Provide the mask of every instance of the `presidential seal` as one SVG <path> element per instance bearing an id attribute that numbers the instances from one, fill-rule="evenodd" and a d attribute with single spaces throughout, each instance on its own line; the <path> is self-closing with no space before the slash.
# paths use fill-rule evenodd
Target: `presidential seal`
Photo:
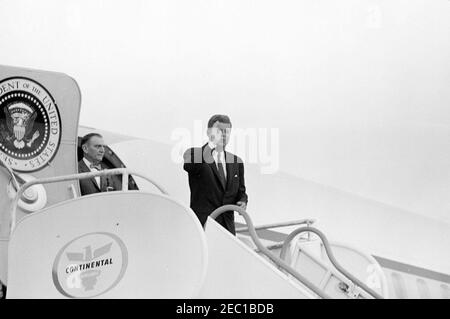
<path id="1" fill-rule="evenodd" d="M 47 90 L 41 85 L 35 81 L 27 78 L 19 77 L 15 77 L 0 81 L 0 158 L 5 162 L 13 169 L 18 171 L 27 172 L 36 171 L 42 168 L 50 162 L 56 154 L 61 138 L 61 122 L 59 112 L 56 104 L 53 98 Z"/>
<path id="2" fill-rule="evenodd" d="M 124 276 L 128 262 L 128 252 L 122 240 L 114 234 L 102 232 L 96 232 L 83 235 L 72 240 L 61 248 L 54 261 L 52 272 L 53 281 L 56 288 L 62 295 L 71 298 L 89 298 L 98 296 L 103 294 L 110 290 L 118 284 Z"/>

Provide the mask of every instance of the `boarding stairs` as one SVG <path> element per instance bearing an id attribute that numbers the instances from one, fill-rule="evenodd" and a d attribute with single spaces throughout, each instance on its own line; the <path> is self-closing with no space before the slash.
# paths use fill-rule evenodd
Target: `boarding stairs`
<path id="1" fill-rule="evenodd" d="M 201 228 L 194 212 L 169 196 L 162 186 L 141 173 L 124 168 L 38 179 L 24 178 L 4 165 L 4 172 L 9 173 L 12 202 L 8 221 L 9 229 L 6 245 L 2 245 L 1 254 L 0 280 L 8 286 L 7 298 L 260 298 L 346 298 L 355 299 L 382 298 L 383 289 L 376 291 L 344 269 L 337 261 L 325 236 L 318 230 L 310 226 L 302 227 L 291 233 L 282 245 L 265 246 L 258 237 L 249 214 L 238 206 L 226 205 L 214 211 L 208 219 L 205 231 Z M 31 201 L 38 202 L 45 194 L 44 185 L 110 175 L 122 175 L 122 191 L 108 192 L 79 197 L 72 184 L 67 190 L 73 192 L 73 198 L 32 212 L 26 210 Z M 213 220 L 220 214 L 231 209 L 245 218 L 248 232 L 255 246 L 251 247 L 230 233 Z M 128 179 L 130 175 L 141 177 L 155 186 L 159 193 L 128 191 Z M 110 270 L 92 255 L 91 249 L 109 244 L 117 245 L 110 259 Z M 85 254 L 81 262 L 73 264 L 66 258 L 84 250 Z M 303 240 L 302 233 L 313 234 L 321 239 L 321 245 L 315 240 Z M 101 268 L 86 270 L 82 268 L 96 263 Z M 325 252 L 321 255 L 313 252 L 319 248 Z M 67 276 L 73 269 L 75 276 Z M 86 290 L 85 282 L 91 283 Z M 328 256 L 328 263 L 323 257 Z"/>

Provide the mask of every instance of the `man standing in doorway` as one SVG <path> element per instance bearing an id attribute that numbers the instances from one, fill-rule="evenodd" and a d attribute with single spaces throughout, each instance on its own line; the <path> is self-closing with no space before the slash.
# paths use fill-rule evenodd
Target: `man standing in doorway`
<path id="1" fill-rule="evenodd" d="M 105 152 L 105 146 L 102 135 L 95 133 L 90 133 L 83 137 L 81 141 L 81 145 L 83 153 L 83 157 L 78 164 L 78 173 L 95 172 L 100 171 L 107 168 L 102 162 Z M 122 189 L 116 180 L 117 176 L 98 176 L 94 178 L 84 179 L 80 180 L 80 185 L 81 195 L 86 195 L 96 193 Z"/>
<path id="2" fill-rule="evenodd" d="M 188 174 L 189 184 L 191 193 L 190 200 L 190 207 L 195 212 L 203 227 L 208 216 L 216 209 L 224 205 L 231 204 L 237 205 L 246 210 L 248 199 L 245 186 L 244 175 L 244 166 L 242 160 L 237 156 L 225 150 L 229 140 L 232 125 L 228 116 L 224 115 L 213 115 L 208 122 L 207 134 L 209 141 L 200 148 L 191 148 L 186 151 L 184 155 L 184 169 Z M 220 215 L 216 220 L 220 224 L 235 236 L 234 211 L 229 211 Z"/>

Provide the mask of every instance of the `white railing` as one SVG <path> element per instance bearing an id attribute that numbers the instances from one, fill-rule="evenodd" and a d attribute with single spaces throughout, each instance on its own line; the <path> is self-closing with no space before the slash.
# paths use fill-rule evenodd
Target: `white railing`
<path id="1" fill-rule="evenodd" d="M 128 180 L 130 175 L 138 176 L 146 180 L 152 184 L 163 194 L 168 195 L 168 192 L 159 184 L 143 174 L 139 172 L 127 169 L 128 168 L 120 168 L 116 169 L 109 169 L 96 172 L 83 173 L 59 176 L 47 178 L 37 179 L 27 182 L 20 187 L 17 192 L 15 196 L 12 204 L 11 213 L 11 228 L 10 232 L 12 233 L 16 225 L 17 207 L 20 199 L 26 190 L 30 187 L 34 185 L 41 184 L 46 184 L 66 181 L 75 180 L 79 180 L 103 176 L 122 175 L 122 191 L 128 191 Z M 11 170 L 10 174 L 15 175 Z"/>

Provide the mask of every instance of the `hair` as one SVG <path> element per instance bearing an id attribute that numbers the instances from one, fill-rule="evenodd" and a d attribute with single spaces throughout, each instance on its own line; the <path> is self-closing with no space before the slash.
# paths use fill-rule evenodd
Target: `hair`
<path id="1" fill-rule="evenodd" d="M 96 133 L 90 133 L 88 134 L 87 134 L 82 138 L 81 142 L 81 146 L 82 146 L 88 142 L 89 142 L 89 140 L 93 137 L 97 137 L 102 138 L 104 137 L 100 134 Z"/>
<path id="2" fill-rule="evenodd" d="M 219 122 L 227 124 L 230 124 L 231 127 L 231 122 L 229 117 L 227 115 L 223 115 L 217 114 L 211 117 L 208 122 L 208 128 L 212 128 L 214 124 L 214 123 Z"/>

